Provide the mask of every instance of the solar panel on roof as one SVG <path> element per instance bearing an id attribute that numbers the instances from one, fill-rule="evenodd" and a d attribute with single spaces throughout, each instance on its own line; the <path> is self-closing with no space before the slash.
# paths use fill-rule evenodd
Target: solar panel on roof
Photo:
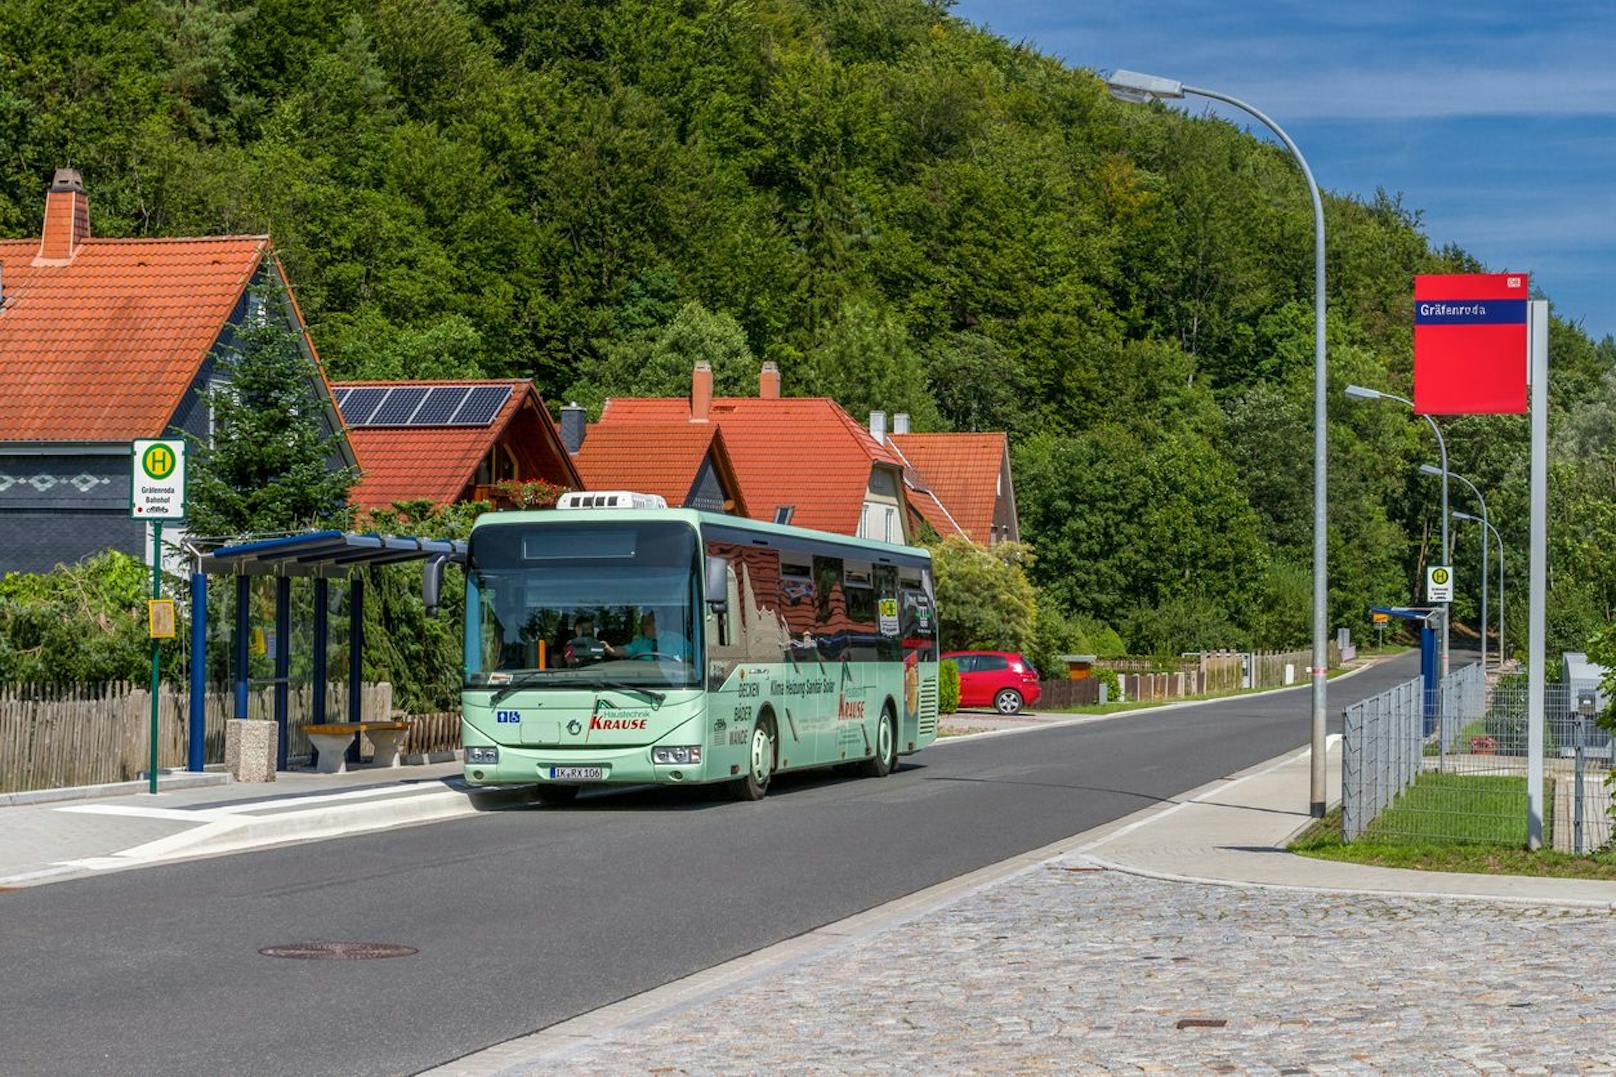
<path id="1" fill-rule="evenodd" d="M 511 392 L 511 386 L 476 386 L 450 421 L 450 425 L 485 425 L 491 422 L 505 404 Z"/>
<path id="2" fill-rule="evenodd" d="M 340 411 L 344 400 L 352 390 L 348 387 L 343 389 L 338 389 L 333 391 L 333 399 Z"/>
<path id="3" fill-rule="evenodd" d="M 350 390 L 341 407 L 345 421 L 351 426 L 360 426 L 366 424 L 388 391 L 385 387 L 360 387 Z"/>
<path id="4" fill-rule="evenodd" d="M 427 393 L 427 388 L 419 386 L 397 386 L 390 389 L 386 398 L 369 419 L 367 425 L 408 425 L 411 416 L 423 401 Z"/>
<path id="5" fill-rule="evenodd" d="M 464 386 L 441 386 L 431 388 L 421 406 L 411 419 L 412 425 L 429 426 L 446 425 L 474 388 Z"/>

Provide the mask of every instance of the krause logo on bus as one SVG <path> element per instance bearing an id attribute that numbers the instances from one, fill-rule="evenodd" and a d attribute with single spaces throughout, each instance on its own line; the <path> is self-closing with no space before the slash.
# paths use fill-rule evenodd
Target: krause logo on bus
<path id="1" fill-rule="evenodd" d="M 1415 412 L 1426 414 L 1524 413 L 1527 409 L 1527 306 L 1529 282 L 1526 274 L 1417 275 L 1414 300 Z"/>
<path id="2" fill-rule="evenodd" d="M 135 518 L 158 520 L 183 518 L 185 511 L 185 442 L 180 439 L 142 439 L 132 442 L 132 462 L 130 516 Z"/>

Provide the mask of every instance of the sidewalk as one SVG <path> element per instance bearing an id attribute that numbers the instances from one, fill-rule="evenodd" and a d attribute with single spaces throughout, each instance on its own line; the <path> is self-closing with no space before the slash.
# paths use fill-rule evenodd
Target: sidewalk
<path id="1" fill-rule="evenodd" d="M 439 1072 L 458 1075 L 652 1071 L 673 1073 L 1212 1069 L 1220 1072 L 1464 1071 L 1530 1067 L 1539 1071 L 1616 1071 L 1616 1041 L 1600 1030 L 1616 1025 L 1616 975 L 1607 946 L 1616 883 L 1428 873 L 1310 860 L 1283 851 L 1287 838 L 1308 824 L 1306 751 L 1287 755 L 1139 813 L 457 1061 Z M 1335 737 L 1329 773 L 1339 782 L 1339 737 Z"/>
<path id="2" fill-rule="evenodd" d="M 282 772 L 275 783 L 210 785 L 112 797 L 0 807 L 0 887 L 28 885 L 173 860 L 445 819 L 497 807 L 509 797 L 480 793 L 473 797 L 459 780 L 459 762 L 386 769 L 356 769 L 336 776 L 307 772 Z"/>

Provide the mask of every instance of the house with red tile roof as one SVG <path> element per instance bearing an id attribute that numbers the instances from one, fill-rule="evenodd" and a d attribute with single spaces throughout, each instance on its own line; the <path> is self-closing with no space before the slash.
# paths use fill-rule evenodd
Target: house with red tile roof
<path id="1" fill-rule="evenodd" d="M 505 485 L 540 481 L 568 489 L 583 489 L 583 482 L 542 399 L 530 380 L 382 381 L 335 382 L 331 388 L 348 428 L 348 436 L 361 463 L 361 476 L 349 498 L 356 509 L 387 509 L 397 502 L 424 499 L 439 505 L 476 500 L 512 507 Z"/>
<path id="2" fill-rule="evenodd" d="M 706 363 L 696 363 L 689 398 L 611 398 L 606 402 L 597 429 L 676 425 L 717 427 L 732 464 L 745 514 L 751 518 L 894 542 L 910 540 L 908 496 L 903 477 L 904 461 L 894 450 L 876 439 L 829 397 L 781 397 L 779 371 L 773 362 L 763 364 L 757 397 L 713 397 L 712 372 Z"/>
<path id="3" fill-rule="evenodd" d="M 341 423 L 285 277 L 266 235 L 155 239 L 100 239 L 91 235 L 89 200 L 78 172 L 62 168 L 48 189 L 40 236 L 0 241 L 0 571 L 45 571 L 112 546 L 138 555 L 146 552 L 145 523 L 129 518 L 130 441 L 180 433 L 205 438 L 211 426 L 210 390 L 228 383 L 218 356 L 244 319 L 280 318 L 300 333 L 308 366 L 308 394 L 330 433 L 340 432 Z M 348 444 L 342 442 L 336 466 L 356 463 Z M 285 302 L 261 299 L 263 293 L 279 293 Z"/>
<path id="4" fill-rule="evenodd" d="M 888 443 L 903 457 L 926 497 L 911 497 L 911 503 L 938 535 L 963 534 L 981 545 L 1020 540 L 1007 436 L 1004 432 L 910 433 L 902 415 L 895 417 L 894 432 L 887 437 Z"/>
<path id="5" fill-rule="evenodd" d="M 581 430 L 581 444 L 568 444 L 574 463 L 588 490 L 629 490 L 662 496 L 670 506 L 746 516 L 746 502 L 720 426 L 712 422 L 700 423 L 690 421 L 582 424 L 582 408 L 572 405 L 563 409 L 563 437 L 569 429 Z M 580 419 L 568 422 L 575 411 Z"/>

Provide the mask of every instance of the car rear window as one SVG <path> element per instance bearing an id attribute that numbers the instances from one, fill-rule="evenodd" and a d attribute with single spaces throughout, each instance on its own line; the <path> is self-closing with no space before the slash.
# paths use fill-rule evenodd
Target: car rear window
<path id="1" fill-rule="evenodd" d="M 1007 669 L 1009 665 L 1008 661 L 1003 655 L 978 655 L 975 660 L 975 671 L 981 672 Z"/>

